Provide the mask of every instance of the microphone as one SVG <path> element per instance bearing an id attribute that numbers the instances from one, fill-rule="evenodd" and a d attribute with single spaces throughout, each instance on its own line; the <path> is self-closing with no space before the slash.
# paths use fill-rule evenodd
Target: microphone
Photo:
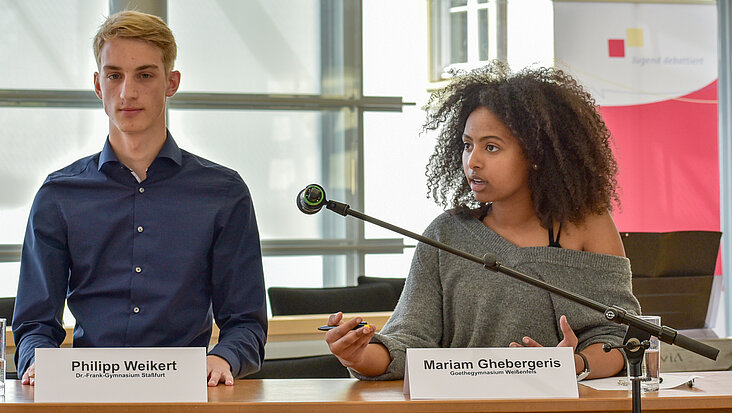
<path id="1" fill-rule="evenodd" d="M 326 203 L 325 191 L 322 186 L 315 184 L 310 184 L 301 191 L 297 196 L 296 200 L 298 208 L 305 214 L 314 214 L 320 211 Z"/>

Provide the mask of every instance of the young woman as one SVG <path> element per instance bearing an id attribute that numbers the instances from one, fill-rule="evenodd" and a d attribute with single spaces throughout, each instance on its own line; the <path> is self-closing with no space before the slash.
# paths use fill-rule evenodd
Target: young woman
<path id="1" fill-rule="evenodd" d="M 512 74 L 504 64 L 497 63 L 456 77 L 449 86 L 431 96 L 426 130 L 440 129 L 438 143 L 427 168 L 428 184 L 432 198 L 449 210 L 432 221 L 424 235 L 478 256 L 491 251 L 505 265 L 581 295 L 639 313 L 639 303 L 632 294 L 630 267 L 620 237 L 609 212 L 616 201 L 616 164 L 609 145 L 610 134 L 595 107 L 593 98 L 574 80 L 560 70 L 541 68 Z M 573 346 L 577 373 L 590 370 L 589 379 L 617 374 L 625 363 L 620 351 L 603 352 L 602 343 L 620 344 L 626 328 L 606 321 L 601 314 L 497 272 L 486 271 L 482 266 L 423 244 L 418 245 L 402 296 L 392 316 L 378 335 L 370 325 L 351 331 L 361 318 L 341 323 L 341 313 L 330 316 L 330 325 L 342 324 L 325 335 L 331 350 L 358 378 L 383 380 L 403 378 L 405 348 L 540 346 Z"/>

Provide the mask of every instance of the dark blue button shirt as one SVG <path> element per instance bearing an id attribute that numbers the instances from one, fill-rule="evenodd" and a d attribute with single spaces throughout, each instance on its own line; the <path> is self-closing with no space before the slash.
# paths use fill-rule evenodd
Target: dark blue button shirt
<path id="1" fill-rule="evenodd" d="M 31 210 L 23 247 L 13 329 L 17 348 L 15 360 L 21 375 L 33 361 L 35 347 L 59 347 L 65 336 L 62 320 L 65 299 L 76 320 L 72 341 L 76 347 L 209 346 L 213 316 L 220 329 L 219 343 L 209 352 L 229 361 L 235 378 L 257 371 L 264 356 L 267 324 L 260 243 L 253 205 L 247 186 L 236 172 L 181 150 L 168 132 L 164 146 L 147 171 L 147 178 L 139 184 L 127 167 L 121 164 L 107 141 L 102 152 L 80 160 L 48 177 L 38 192 Z"/>

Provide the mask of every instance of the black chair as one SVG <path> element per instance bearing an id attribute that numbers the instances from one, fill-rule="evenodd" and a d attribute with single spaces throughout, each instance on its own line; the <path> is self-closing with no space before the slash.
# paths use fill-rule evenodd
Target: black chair
<path id="1" fill-rule="evenodd" d="M 6 318 L 8 327 L 12 324 L 13 313 L 14 311 L 15 297 L 2 297 L 0 300 L 0 318 Z"/>
<path id="2" fill-rule="evenodd" d="M 349 287 L 325 288 L 301 288 L 271 287 L 267 290 L 273 316 L 305 314 L 327 314 L 341 311 L 345 313 L 389 311 L 394 309 L 395 298 L 392 287 L 385 283 L 375 283 Z"/>
<path id="3" fill-rule="evenodd" d="M 260 379 L 325 378 L 349 378 L 350 374 L 347 368 L 342 365 L 334 355 L 318 355 L 314 356 L 293 358 L 264 360 L 260 371 L 246 377 L 248 379 Z"/>
<path id="4" fill-rule="evenodd" d="M 5 318 L 8 327 L 10 327 L 12 323 L 13 313 L 14 311 L 15 297 L 2 297 L 0 300 L 0 318 Z M 13 371 L 12 361 L 14 354 L 6 354 L 6 362 L 10 361 L 8 362 L 12 365 L 6 365 L 6 379 L 17 379 L 17 372 Z M 5 334 L 4 330 L 2 333 Z"/>
<path id="5" fill-rule="evenodd" d="M 380 277 L 366 276 L 362 275 L 357 278 L 358 285 L 366 285 L 378 283 L 384 283 L 390 286 L 392 290 L 392 294 L 394 299 L 392 310 L 395 308 L 398 301 L 400 297 L 405 284 L 406 278 L 384 278 Z"/>
<path id="6" fill-rule="evenodd" d="M 327 314 L 339 311 L 350 313 L 385 311 L 392 311 L 395 300 L 392 288 L 386 283 L 373 284 L 349 287 L 329 288 L 299 288 L 271 287 L 267 290 L 273 316 L 308 314 Z M 315 356 L 264 360 L 260 371 L 247 377 L 252 379 L 315 378 L 346 378 L 351 377 L 349 371 L 343 367 L 334 355 L 319 355 Z"/>
<path id="7" fill-rule="evenodd" d="M 640 303 L 643 313 L 661 316 L 662 323 L 678 329 L 709 329 L 712 322 L 709 311 L 712 294 L 717 294 L 721 291 L 713 289 L 715 278 L 714 274 L 722 232 L 712 231 L 676 231 L 662 233 L 640 232 L 620 232 L 627 257 L 631 263 L 633 292 Z"/>

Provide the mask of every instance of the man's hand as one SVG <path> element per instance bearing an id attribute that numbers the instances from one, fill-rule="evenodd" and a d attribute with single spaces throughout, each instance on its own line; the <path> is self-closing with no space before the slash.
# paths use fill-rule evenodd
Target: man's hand
<path id="1" fill-rule="evenodd" d="M 224 359 L 215 355 L 208 355 L 206 358 L 208 385 L 210 387 L 215 387 L 222 382 L 231 387 L 234 383 L 234 380 L 229 363 Z"/>
<path id="2" fill-rule="evenodd" d="M 27 368 L 22 377 L 21 383 L 24 385 L 29 385 L 34 386 L 35 384 L 35 364 L 33 363 Z"/>

